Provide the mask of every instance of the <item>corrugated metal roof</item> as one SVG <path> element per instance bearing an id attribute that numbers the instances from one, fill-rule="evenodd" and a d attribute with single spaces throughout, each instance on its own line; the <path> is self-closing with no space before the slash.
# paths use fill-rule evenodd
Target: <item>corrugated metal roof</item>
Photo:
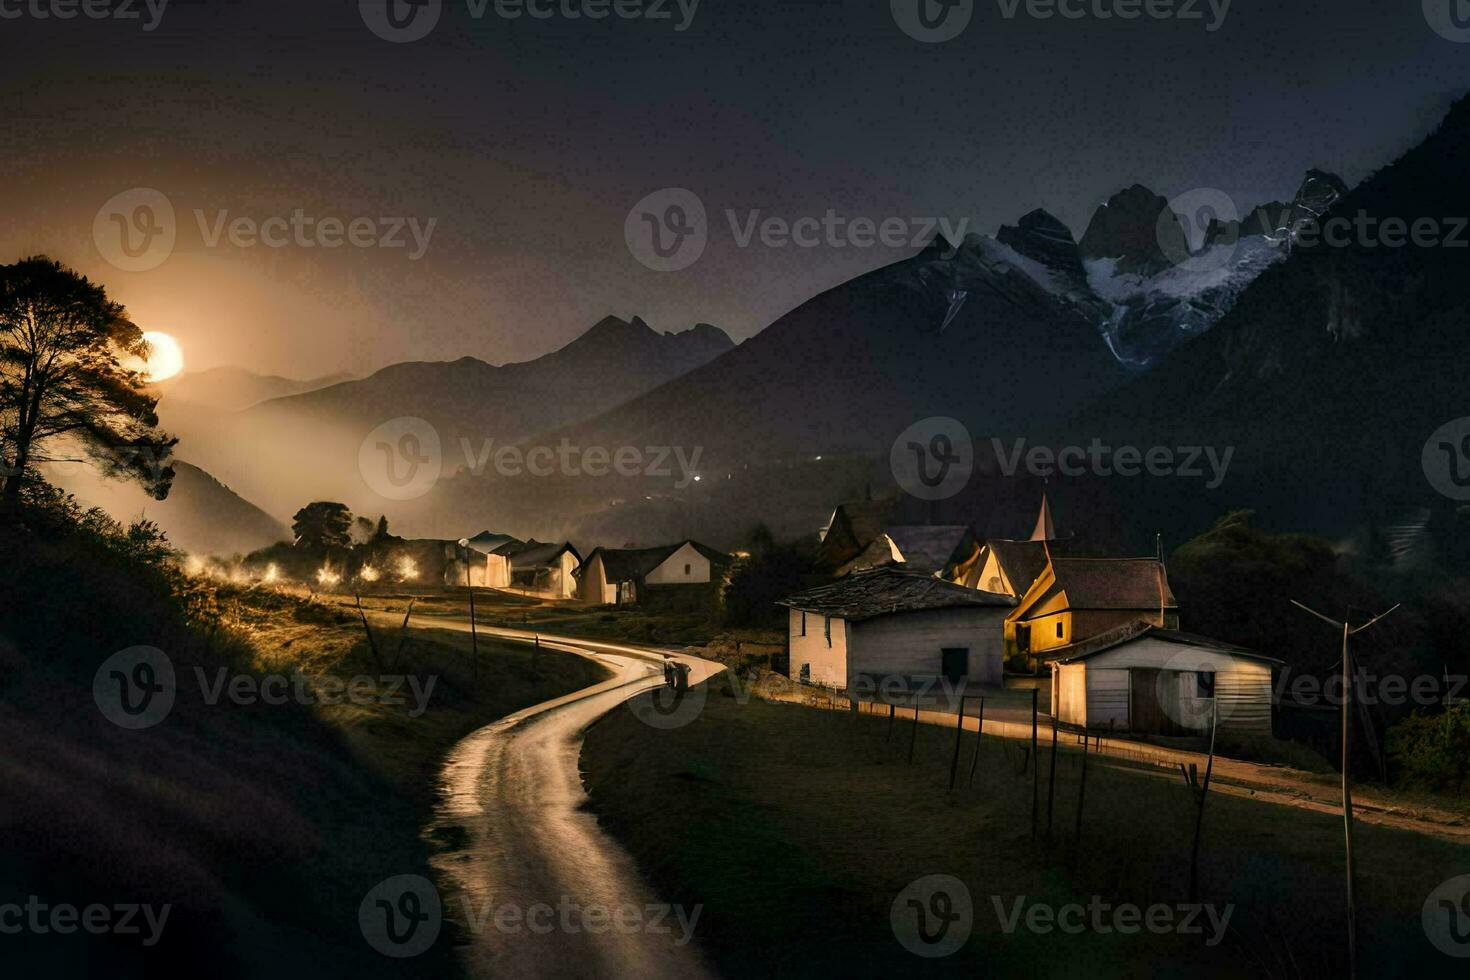
<path id="1" fill-rule="evenodd" d="M 1169 643 L 1205 649 L 1215 652 L 1283 666 L 1284 661 L 1257 653 L 1249 649 L 1212 638 L 1182 631 L 1162 628 L 1140 619 L 1070 645 L 1045 651 L 1045 659 L 1049 662 L 1064 664 L 1078 662 L 1147 636 Z"/>

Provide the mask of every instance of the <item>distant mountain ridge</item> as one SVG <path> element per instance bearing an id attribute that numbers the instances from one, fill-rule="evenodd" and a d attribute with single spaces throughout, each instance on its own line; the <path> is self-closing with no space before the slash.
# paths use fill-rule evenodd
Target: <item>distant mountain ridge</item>
<path id="1" fill-rule="evenodd" d="M 504 445 L 551 427 L 567 425 L 608 410 L 731 350 L 734 344 L 721 329 L 704 323 L 679 333 L 660 333 L 636 316 L 628 321 L 609 315 L 564 347 L 531 361 L 494 365 L 469 357 L 447 362 L 406 362 L 383 368 L 370 376 L 271 399 L 213 421 L 208 431 L 184 434 L 179 449 L 282 519 L 311 499 L 341 499 L 365 511 L 392 510 L 365 485 L 359 466 L 359 448 L 377 426 L 397 418 L 421 418 L 437 432 L 447 472 L 464 463 L 466 444 L 476 453 L 486 444 Z"/>
<path id="2" fill-rule="evenodd" d="M 175 479 L 166 500 L 154 500 L 134 483 L 104 478 L 90 467 L 65 470 L 53 466 L 45 468 L 46 478 L 90 506 L 98 506 L 123 523 L 143 518 L 157 522 L 173 546 L 190 553 L 227 556 L 247 553 L 291 537 L 288 528 L 195 465 L 180 459 L 174 459 Z"/>
<path id="3" fill-rule="evenodd" d="M 181 403 L 216 411 L 239 411 L 266 400 L 302 393 L 348 380 L 353 376 L 343 373 L 309 379 L 295 379 L 272 375 L 262 375 L 235 366 L 223 366 L 196 372 L 186 372 L 157 386 L 161 394 L 161 404 L 176 406 Z"/>

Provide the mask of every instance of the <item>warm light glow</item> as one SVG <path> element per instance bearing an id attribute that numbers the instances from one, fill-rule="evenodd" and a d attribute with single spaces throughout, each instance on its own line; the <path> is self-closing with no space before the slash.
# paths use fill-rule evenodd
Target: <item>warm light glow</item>
<path id="1" fill-rule="evenodd" d="M 333 571 L 329 564 L 325 564 L 316 571 L 316 580 L 318 584 L 328 588 L 337 585 L 341 580 L 341 575 Z"/>
<path id="2" fill-rule="evenodd" d="M 380 574 L 378 570 L 372 565 L 365 565 L 360 569 L 359 576 L 362 581 L 371 583 L 379 580 Z"/>
<path id="3" fill-rule="evenodd" d="M 397 572 L 398 576 L 401 581 L 415 581 L 419 576 L 419 570 L 417 564 L 412 557 L 406 556 L 398 558 L 397 567 Z"/>
<path id="4" fill-rule="evenodd" d="M 126 367 L 143 372 L 146 381 L 153 383 L 169 379 L 176 375 L 183 369 L 184 363 L 182 351 L 177 342 L 170 335 L 160 332 L 149 331 L 142 334 L 150 349 L 146 359 L 129 359 Z"/>
<path id="5" fill-rule="evenodd" d="M 265 571 L 262 580 L 265 584 L 271 584 L 277 582 L 279 578 L 279 571 L 278 566 L 274 563 L 269 563 Z"/>

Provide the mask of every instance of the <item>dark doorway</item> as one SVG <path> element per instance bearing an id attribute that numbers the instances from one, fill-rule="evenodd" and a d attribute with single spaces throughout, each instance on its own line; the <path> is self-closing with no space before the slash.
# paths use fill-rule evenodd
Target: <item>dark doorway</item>
<path id="1" fill-rule="evenodd" d="M 965 680 L 969 672 L 968 668 L 969 652 L 968 648 L 943 648 L 941 652 L 942 660 L 942 675 L 946 680 L 957 682 Z"/>
<path id="2" fill-rule="evenodd" d="M 1130 668 L 1130 709 L 1129 728 L 1131 732 L 1166 735 L 1187 735 L 1187 730 L 1164 709 L 1164 698 L 1174 698 L 1177 702 L 1178 672 L 1151 668 Z"/>

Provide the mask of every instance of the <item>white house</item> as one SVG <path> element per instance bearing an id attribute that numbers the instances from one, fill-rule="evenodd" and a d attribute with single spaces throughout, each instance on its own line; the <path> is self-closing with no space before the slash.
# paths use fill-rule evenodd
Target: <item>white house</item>
<path id="1" fill-rule="evenodd" d="M 730 556 L 690 539 L 676 544 L 640 549 L 594 549 L 577 570 L 578 594 L 582 601 L 593 604 L 627 604 L 635 602 L 651 588 L 684 585 L 707 585 L 715 581 L 732 560 Z"/>
<path id="2" fill-rule="evenodd" d="M 452 587 L 463 587 L 467 585 L 490 588 L 508 588 L 511 583 L 511 569 L 507 551 L 525 544 L 512 536 L 486 530 L 468 539 L 468 547 L 462 547 L 456 542 L 446 542 L 444 546 L 446 560 L 445 571 L 445 584 Z M 466 568 L 468 564 L 468 583 Z"/>
<path id="3" fill-rule="evenodd" d="M 868 680 L 880 685 L 895 677 L 910 686 L 946 681 L 952 684 L 1002 685 L 1003 679 L 1004 638 L 1003 621 L 1016 599 L 965 587 L 898 566 L 856 572 L 829 584 L 780 600 L 789 610 L 789 673 L 792 679 L 822 686 L 846 689 Z"/>
<path id="4" fill-rule="evenodd" d="M 553 543 L 539 542 L 532 540 L 504 550 L 509 563 L 510 584 L 513 588 L 555 599 L 571 599 L 577 592 L 575 573 L 581 562 L 580 554 L 569 542 Z"/>
<path id="5" fill-rule="evenodd" d="M 1052 670 L 1052 712 L 1060 723 L 1096 730 L 1178 736 L 1208 733 L 1215 711 L 1219 711 L 1219 731 L 1243 735 L 1271 735 L 1273 672 L 1282 662 L 1230 644 L 1138 621 L 1046 653 Z"/>

